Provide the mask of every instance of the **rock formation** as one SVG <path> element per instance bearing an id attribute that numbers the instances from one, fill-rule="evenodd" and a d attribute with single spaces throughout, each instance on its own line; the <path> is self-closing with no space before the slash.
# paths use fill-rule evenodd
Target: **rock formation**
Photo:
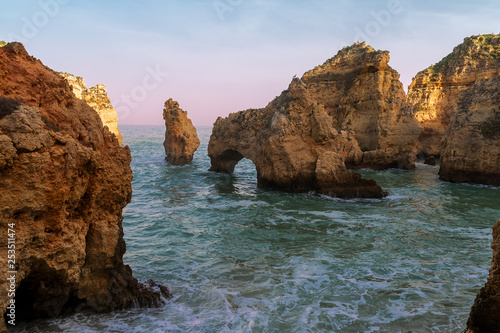
<path id="1" fill-rule="evenodd" d="M 122 138 L 118 126 L 118 118 L 116 109 L 112 105 L 107 93 L 106 87 L 102 84 L 98 84 L 95 86 L 87 89 L 86 85 L 83 78 L 74 76 L 74 75 L 67 73 L 58 73 L 68 81 L 76 97 L 85 101 L 89 105 L 97 111 L 105 127 L 106 125 L 112 133 L 116 135 L 120 145 L 122 144 Z"/>
<path id="2" fill-rule="evenodd" d="M 420 126 L 411 111 L 406 105 L 406 96 L 398 73 L 388 65 L 390 57 L 388 51 L 377 51 L 363 42 L 354 44 L 339 51 L 337 55 L 314 69 L 305 73 L 302 78 L 313 100 L 323 105 L 327 114 L 332 118 L 333 127 L 339 131 L 348 131 L 356 141 L 359 149 L 349 151 L 346 162 L 349 168 L 368 168 L 377 169 L 396 168 L 409 169 L 413 168 L 416 157 L 416 142 L 421 130 Z"/>
<path id="3" fill-rule="evenodd" d="M 478 294 L 472 307 L 470 315 L 467 324 L 467 333 L 494 332 L 500 332 L 500 220 L 493 227 L 493 241 L 491 246 L 493 250 L 493 254 L 492 265 L 489 272 L 489 276 L 485 285 Z"/>
<path id="4" fill-rule="evenodd" d="M 166 128 L 165 135 L 164 147 L 167 161 L 174 165 L 183 165 L 188 164 L 192 161 L 194 153 L 198 149 L 200 142 L 196 130 L 191 121 L 187 116 L 187 111 L 182 110 L 177 102 L 169 98 L 164 105 L 163 116 Z"/>
<path id="5" fill-rule="evenodd" d="M 418 73 L 409 87 L 408 100 L 419 122 L 424 128 L 419 138 L 418 153 L 427 156 L 432 155 L 439 156 L 442 152 L 441 144 L 450 120 L 453 105 L 460 93 L 472 85 L 479 79 L 493 78 L 500 75 L 500 35 L 480 35 L 465 38 L 463 43 L 454 48 L 453 52 L 434 65 Z"/>
<path id="6" fill-rule="evenodd" d="M 470 87 L 463 91 L 451 110 L 451 118 L 444 142 L 443 152 L 439 174 L 442 180 L 457 182 L 466 182 L 496 185 L 500 185 L 500 76 L 493 79 L 478 80 Z"/>
<path id="7" fill-rule="evenodd" d="M 6 296 L 11 286 L 15 291 L 16 321 L 41 317 L 52 317 L 81 310 L 104 311 L 138 305 L 157 306 L 163 303 L 160 288 L 139 283 L 132 275 L 130 267 L 123 264 L 125 248 L 122 225 L 122 209 L 130 201 L 132 173 L 130 166 L 131 157 L 128 147 L 120 147 L 117 140 L 102 123 L 97 113 L 82 100 L 77 99 L 64 79 L 27 53 L 20 43 L 10 43 L 0 49 L 0 167 L 0 254 L 1 288 L 0 308 L 4 315 L 11 298 Z M 7 262 L 8 246 L 11 251 L 15 243 L 15 262 Z M 16 271 L 14 280 L 6 281 L 7 270 Z M 6 323 L 0 320 L 0 331 L 5 331 Z M 12 235 L 13 243 L 7 239 Z"/>
<path id="8" fill-rule="evenodd" d="M 237 163 L 243 158 L 249 158 L 256 166 L 259 188 L 295 192 L 314 191 L 334 197 L 349 198 L 363 197 L 380 198 L 386 195 L 373 180 L 364 179 L 357 173 L 347 172 L 344 161 L 344 151 L 359 150 L 356 140 L 346 132 L 340 133 L 333 127 L 333 120 L 322 105 L 313 100 L 304 82 L 295 77 L 288 89 L 263 109 L 252 109 L 231 114 L 223 119 L 219 117 L 215 123 L 208 147 L 208 152 L 212 165 L 210 171 L 232 173 Z"/>

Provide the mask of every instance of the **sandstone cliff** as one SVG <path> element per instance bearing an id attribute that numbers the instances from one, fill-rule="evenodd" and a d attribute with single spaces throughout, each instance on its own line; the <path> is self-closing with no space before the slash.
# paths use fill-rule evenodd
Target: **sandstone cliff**
<path id="1" fill-rule="evenodd" d="M 334 120 L 327 113 L 322 105 L 313 100 L 305 83 L 295 77 L 288 88 L 264 109 L 252 109 L 231 114 L 223 119 L 219 117 L 214 125 L 208 148 L 212 166 L 210 171 L 232 173 L 237 163 L 243 158 L 249 158 L 256 166 L 259 188 L 297 192 L 316 191 L 330 196 L 346 198 L 365 197 L 381 198 L 386 195 L 374 181 L 362 179 L 358 173 L 347 172 L 344 161 L 344 151 L 359 149 L 356 140 L 347 133 L 339 133 L 332 125 Z"/>
<path id="2" fill-rule="evenodd" d="M 481 35 L 465 38 L 463 43 L 454 48 L 453 52 L 434 65 L 418 73 L 409 87 L 408 101 L 413 109 L 418 120 L 424 129 L 419 138 L 419 153 L 425 156 L 433 155 L 438 156 L 442 153 L 441 145 L 450 120 L 453 105 L 460 93 L 472 85 L 479 79 L 493 78 L 500 75 L 500 35 Z"/>
<path id="3" fill-rule="evenodd" d="M 470 333 L 493 332 L 500 332 L 500 221 L 498 221 L 493 228 L 493 241 L 491 245 L 493 253 L 492 265 L 489 272 L 489 276 L 485 285 L 480 291 L 477 296 L 471 310 L 470 316 L 467 323 L 467 332 Z"/>
<path id="4" fill-rule="evenodd" d="M 107 93 L 106 88 L 102 83 L 90 88 L 87 88 L 83 78 L 74 76 L 74 75 L 67 73 L 58 73 L 68 81 L 76 97 L 85 101 L 89 105 L 96 110 L 100 117 L 104 126 L 107 126 L 112 133 L 116 135 L 120 145 L 122 144 L 122 138 L 118 126 L 118 118 L 116 109 L 112 105 Z"/>
<path id="5" fill-rule="evenodd" d="M 161 293 L 146 285 L 138 283 L 132 275 L 130 267 L 123 264 L 125 248 L 122 226 L 122 209 L 130 201 L 132 173 L 129 165 L 131 158 L 128 147 L 120 147 L 117 140 L 102 123 L 97 113 L 84 102 L 75 97 L 66 81 L 39 61 L 28 55 L 20 43 L 10 43 L 0 49 L 0 209 L 1 222 L 0 253 L 1 288 L 0 308 L 3 314 L 10 300 L 6 295 L 11 283 L 6 280 L 7 270 L 16 271 L 13 287 L 16 292 L 16 320 L 56 316 L 82 310 L 106 311 L 123 307 L 141 305 L 156 306 L 163 303 Z M 7 262 L 8 234 L 9 228 L 15 240 L 15 263 Z M 5 330 L 5 322 L 1 320 L 0 330 Z"/>
<path id="6" fill-rule="evenodd" d="M 339 131 L 347 131 L 351 133 L 360 148 L 356 151 L 350 151 L 347 157 L 347 165 L 352 168 L 366 167 L 375 169 L 398 168 L 409 169 L 413 168 L 416 157 L 416 142 L 421 130 L 420 126 L 411 111 L 406 105 L 406 96 L 398 73 L 388 65 L 390 57 L 388 51 L 377 51 L 363 42 L 354 44 L 339 51 L 337 55 L 314 69 L 305 73 L 302 78 L 313 100 L 323 105 L 327 113 L 332 119 L 332 126 Z"/>
<path id="7" fill-rule="evenodd" d="M 445 137 L 440 169 L 439 173 L 441 179 L 454 182 L 468 182 L 495 185 L 500 185 L 500 76 L 493 79 L 478 80 L 470 87 L 463 91 L 451 110 L 451 119 Z"/>
<path id="8" fill-rule="evenodd" d="M 200 144 L 200 141 L 197 135 L 196 129 L 192 124 L 191 120 L 187 116 L 187 112 L 182 110 L 177 102 L 169 98 L 164 105 L 163 116 L 166 128 L 165 135 L 164 147 L 167 161 L 174 165 L 183 165 L 188 164 L 192 161 L 194 153 L 198 148 Z"/>

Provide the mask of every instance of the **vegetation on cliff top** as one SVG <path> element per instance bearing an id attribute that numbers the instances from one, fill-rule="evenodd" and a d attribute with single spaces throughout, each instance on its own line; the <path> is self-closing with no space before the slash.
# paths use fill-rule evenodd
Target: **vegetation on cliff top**
<path id="1" fill-rule="evenodd" d="M 7 43 L 4 41 L 0 41 L 0 47 L 2 47 L 6 45 Z"/>
<path id="2" fill-rule="evenodd" d="M 454 48 L 453 52 L 444 57 L 442 60 L 423 71 L 417 74 L 429 74 L 436 75 L 445 71 L 452 66 L 455 61 L 469 60 L 478 61 L 481 59 L 500 59 L 500 34 L 485 34 L 483 35 L 477 35 L 465 38 L 463 43 Z"/>

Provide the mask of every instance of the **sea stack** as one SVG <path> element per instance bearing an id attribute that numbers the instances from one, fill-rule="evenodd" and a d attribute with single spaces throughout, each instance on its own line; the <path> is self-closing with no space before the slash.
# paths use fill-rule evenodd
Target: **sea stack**
<path id="1" fill-rule="evenodd" d="M 451 118 L 455 102 L 462 92 L 472 86 L 477 80 L 494 78 L 500 76 L 500 35 L 489 34 L 467 37 L 462 44 L 456 46 L 452 52 L 436 64 L 418 73 L 409 87 L 408 101 L 423 129 L 418 141 L 418 151 L 420 155 L 427 156 L 433 155 L 437 157 L 442 154 L 443 140 Z"/>
<path id="2" fill-rule="evenodd" d="M 112 105 L 107 93 L 106 87 L 102 84 L 98 84 L 95 86 L 87 89 L 86 85 L 82 77 L 77 77 L 68 73 L 58 73 L 68 81 L 76 97 L 83 100 L 99 114 L 104 126 L 107 126 L 110 131 L 115 135 L 121 145 L 123 140 L 118 127 L 118 118 L 116 109 Z"/>
<path id="3" fill-rule="evenodd" d="M 359 148 L 349 150 L 345 162 L 349 168 L 358 168 L 385 169 L 390 168 L 411 169 L 415 168 L 416 152 L 416 144 L 421 128 L 411 110 L 406 104 L 406 95 L 402 84 L 399 79 L 400 75 L 388 65 L 390 59 L 389 52 L 377 50 L 363 42 L 354 44 L 341 50 L 331 59 L 304 74 L 302 79 L 312 99 L 324 106 L 326 112 L 332 119 L 332 126 L 338 131 L 348 131 L 352 139 L 356 141 Z"/>
<path id="4" fill-rule="evenodd" d="M 491 245 L 493 252 L 492 265 L 489 272 L 489 276 L 485 285 L 478 294 L 471 309 L 470 315 L 467 324 L 467 332 L 470 333 L 493 332 L 500 332 L 500 220 L 493 227 L 493 241 Z"/>
<path id="5" fill-rule="evenodd" d="M 166 288 L 156 288 L 140 283 L 133 277 L 130 267 L 123 263 L 125 248 L 122 225 L 122 210 L 131 199 L 132 172 L 130 166 L 131 156 L 128 147 L 121 147 L 115 137 L 104 127 L 96 111 L 83 101 L 75 97 L 67 82 L 59 75 L 28 54 L 21 43 L 10 43 L 0 49 L 0 167 L 0 224 L 2 235 L 0 245 L 1 296 L 0 308 L 5 317 L 11 298 L 7 297 L 9 290 L 15 290 L 16 322 L 26 320 L 70 314 L 76 311 L 91 310 L 100 312 L 134 306 L 158 306 L 163 304 L 162 291 L 167 292 Z M 7 248 L 12 249 L 11 244 L 15 244 L 15 262 L 7 262 Z M 15 271 L 15 277 L 7 281 L 7 271 Z M 0 320 L 0 331 L 6 331 L 6 321 Z"/>
<path id="6" fill-rule="evenodd" d="M 500 76 L 493 79 L 478 80 L 470 87 L 463 91 L 451 110 L 451 119 L 445 137 L 439 174 L 441 179 L 445 181 L 475 183 L 500 186 Z"/>
<path id="7" fill-rule="evenodd" d="M 237 163 L 243 158 L 248 158 L 255 164 L 259 188 L 292 192 L 306 192 L 313 191 L 334 197 L 347 198 L 383 198 L 386 194 L 375 181 L 361 178 L 360 174 L 347 172 L 344 160 L 346 151 L 359 149 L 357 141 L 346 132 L 339 132 L 333 126 L 333 119 L 325 110 L 324 106 L 316 102 L 311 96 L 305 83 L 300 79 L 294 78 L 288 88 L 264 109 L 252 109 L 231 114 L 224 119 L 219 117 L 214 125 L 208 148 L 211 165 L 210 171 L 232 173 Z"/>
<path id="8" fill-rule="evenodd" d="M 200 142 L 196 130 L 191 121 L 187 116 L 187 111 L 182 110 L 177 102 L 170 98 L 164 103 L 163 116 L 166 128 L 165 135 L 164 147 L 167 161 L 173 165 L 177 165 L 179 166 L 188 164 L 192 161 L 195 151 L 199 148 Z"/>

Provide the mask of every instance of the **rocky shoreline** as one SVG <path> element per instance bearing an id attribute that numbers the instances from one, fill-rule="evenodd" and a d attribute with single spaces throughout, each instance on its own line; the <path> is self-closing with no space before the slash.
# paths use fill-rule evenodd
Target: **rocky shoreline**
<path id="1" fill-rule="evenodd" d="M 428 164 L 435 163 L 434 157 L 441 157 L 440 178 L 446 181 L 500 185 L 500 35 L 481 35 L 467 38 L 440 62 L 417 74 L 406 96 L 397 72 L 389 66 L 389 52 L 376 50 L 365 43 L 356 43 L 339 51 L 337 55 L 292 81 L 284 91 L 264 108 L 241 111 L 216 120 L 208 147 L 211 164 L 210 171 L 231 173 L 242 158 L 250 159 L 256 167 L 259 189 L 293 192 L 313 192 L 339 198 L 383 198 L 388 194 L 375 182 L 347 169 L 368 168 L 378 170 L 392 168 L 413 169 L 417 155 L 428 157 Z M 155 282 L 139 283 L 123 260 L 126 247 L 123 237 L 122 210 L 130 202 L 132 194 L 132 177 L 130 149 L 122 146 L 116 114 L 102 85 L 87 89 L 82 79 L 69 74 L 57 73 L 29 55 L 20 43 L 10 43 L 0 48 L 0 210 L 3 234 L 14 227 L 17 259 L 11 268 L 15 273 L 14 282 L 0 281 L 0 288 L 5 291 L 14 286 L 17 310 L 21 320 L 59 316 L 85 310 L 101 312 L 135 306 L 160 307 L 170 295 L 166 287 Z M 163 112 L 166 129 L 164 147 L 168 162 L 175 165 L 189 164 L 200 142 L 191 121 L 175 101 L 168 99 Z M 477 297 L 468 324 L 469 332 L 498 331 L 498 264 L 499 222 L 494 228 L 494 258 L 488 281 Z M 8 240 L 1 239 L 1 273 L 7 275 Z M 8 313 L 9 299 L 1 298 L 1 311 Z M 6 331 L 6 323 L 1 321 L 0 330 Z"/>
<path id="2" fill-rule="evenodd" d="M 2 236 L 0 265 L 2 275 L 7 277 L 7 267 L 15 273 L 13 281 L 0 280 L 0 288 L 3 292 L 14 286 L 16 312 L 19 320 L 52 317 L 87 310 L 100 312 L 136 306 L 161 306 L 168 295 L 166 288 L 158 288 L 155 284 L 140 284 L 133 276 L 130 267 L 123 264 L 123 255 L 126 249 L 122 229 L 122 210 L 131 199 L 132 191 L 131 185 L 132 175 L 130 149 L 120 146 L 117 139 L 102 123 L 96 111 L 83 101 L 75 97 L 67 81 L 27 53 L 20 43 L 10 43 L 0 49 L 0 105 L 0 213 L 2 217 L 1 230 L 6 236 L 8 229 L 15 230 L 15 249 L 15 261 L 7 265 L 7 239 Z M 5 313 L 10 301 L 6 296 L 0 299 L 1 312 Z M 6 322 L 1 320 L 0 331 L 6 331 Z"/>

